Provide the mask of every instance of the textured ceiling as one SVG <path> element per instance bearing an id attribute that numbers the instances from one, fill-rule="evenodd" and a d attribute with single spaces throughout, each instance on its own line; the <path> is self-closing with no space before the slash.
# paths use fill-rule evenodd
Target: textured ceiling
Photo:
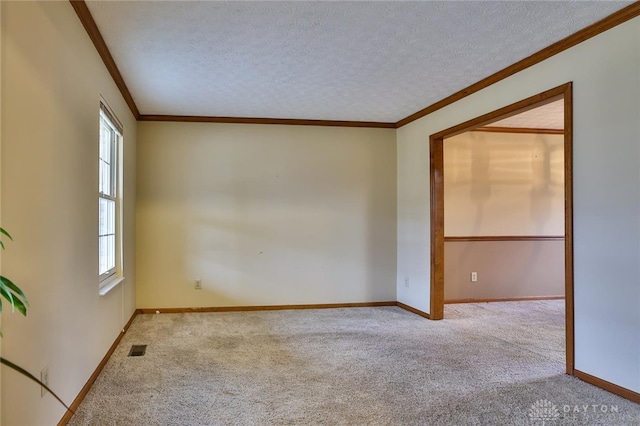
<path id="1" fill-rule="evenodd" d="M 497 127 L 511 127 L 545 129 L 564 130 L 564 100 L 559 100 L 508 118 L 492 123 L 488 126 Z"/>
<path id="2" fill-rule="evenodd" d="M 320 2 L 110 1 L 90 1 L 86 3 L 141 113 L 146 114 L 313 119 L 395 122 L 516 62 L 626 6 L 631 2 L 574 1 Z"/>

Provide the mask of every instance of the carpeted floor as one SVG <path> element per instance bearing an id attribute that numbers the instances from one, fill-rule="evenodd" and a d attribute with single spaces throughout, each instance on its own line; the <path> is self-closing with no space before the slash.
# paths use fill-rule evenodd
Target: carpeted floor
<path id="1" fill-rule="evenodd" d="M 538 301 L 479 304 L 446 305 L 444 321 L 430 321 L 396 307 L 216 313 L 141 315 L 137 317 L 69 425 L 479 425 L 640 425 L 640 406 L 564 374 L 564 305 L 562 301 Z M 128 357 L 132 344 L 148 344 L 144 357 Z"/>

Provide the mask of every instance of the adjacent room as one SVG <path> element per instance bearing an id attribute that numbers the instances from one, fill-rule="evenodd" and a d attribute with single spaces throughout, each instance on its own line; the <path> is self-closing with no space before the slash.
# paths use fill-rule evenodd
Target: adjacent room
<path id="1" fill-rule="evenodd" d="M 565 298 L 565 267 L 564 238 L 565 233 L 564 154 L 564 101 L 559 100 L 446 139 L 444 147 L 445 303 L 522 298 Z"/>
<path id="2" fill-rule="evenodd" d="M 640 424 L 640 48 L 640 1 L 497 2 L 230 2 L 62 0 L 0 2 L 0 186 L 1 252 L 0 424 L 8 426 L 170 424 L 181 425 L 278 424 Z"/>

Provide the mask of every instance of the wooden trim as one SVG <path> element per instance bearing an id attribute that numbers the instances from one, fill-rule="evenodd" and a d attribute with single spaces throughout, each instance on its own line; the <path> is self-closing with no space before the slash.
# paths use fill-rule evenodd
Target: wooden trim
<path id="1" fill-rule="evenodd" d="M 69 0 L 72 6 L 93 43 L 98 53 L 102 59 L 107 69 L 121 93 L 125 101 L 129 107 L 136 120 L 140 118 L 140 113 L 114 60 L 84 0 Z"/>
<path id="2" fill-rule="evenodd" d="M 445 237 L 444 242 L 495 242 L 530 241 L 563 241 L 565 240 L 564 236 L 454 236 L 450 237 Z"/>
<path id="3" fill-rule="evenodd" d="M 512 127 L 485 126 L 484 126 L 474 129 L 473 131 L 485 132 L 498 133 L 521 134 L 542 134 L 561 135 L 565 134 L 563 129 L 556 129 L 534 128 Z"/>
<path id="4" fill-rule="evenodd" d="M 321 309 L 346 308 L 369 307 L 392 306 L 397 306 L 395 301 L 383 302 L 346 303 L 324 304 L 271 305 L 257 306 L 232 306 L 210 307 L 196 307 L 174 308 L 146 308 L 138 309 L 139 313 L 144 314 L 167 313 L 195 313 L 218 312 L 262 311 L 279 310 Z"/>
<path id="5" fill-rule="evenodd" d="M 566 372 L 570 375 L 574 374 L 575 351 L 574 343 L 575 338 L 574 331 L 574 269 L 573 246 L 573 85 L 570 83 L 565 86 L 565 90 L 563 95 L 564 103 L 564 179 L 565 215 L 564 219 L 565 227 L 565 294 L 566 298 L 565 315 L 566 351 Z"/>
<path id="6" fill-rule="evenodd" d="M 136 120 L 141 121 L 195 122 L 218 123 L 267 124 L 320 126 L 395 129 L 397 123 L 389 122 L 377 122 L 330 120 L 287 119 L 275 118 L 224 117 L 162 115 L 141 115 L 131 94 L 84 0 L 69 0 L 96 49 L 130 109 Z"/>
<path id="7" fill-rule="evenodd" d="M 430 194 L 431 216 L 431 256 L 430 315 L 430 319 L 437 320 L 443 319 L 444 315 L 444 196 L 444 139 L 441 137 L 432 137 L 430 140 L 430 186 L 431 190 Z"/>
<path id="8" fill-rule="evenodd" d="M 288 125 L 319 126 L 344 127 L 371 128 L 379 128 L 396 129 L 395 123 L 383 122 L 350 121 L 330 120 L 287 119 L 275 118 L 228 117 L 192 116 L 161 115 L 140 115 L 138 119 L 140 121 L 184 122 L 217 123 L 248 124 L 265 124 Z"/>
<path id="9" fill-rule="evenodd" d="M 572 83 L 567 83 L 538 94 L 491 112 L 451 127 L 435 134 L 431 136 L 434 139 L 440 139 L 449 138 L 491 123 L 538 107 L 555 101 L 563 98 L 567 85 Z"/>
<path id="10" fill-rule="evenodd" d="M 574 375 L 581 380 L 629 400 L 636 403 L 640 403 L 640 393 L 638 393 L 628 389 L 596 377 L 578 370 L 574 370 Z"/>
<path id="11" fill-rule="evenodd" d="M 431 212 L 431 289 L 430 302 L 432 319 L 441 319 L 444 309 L 444 238 L 442 234 L 444 229 L 443 205 L 444 201 L 444 187 L 442 183 L 444 170 L 443 163 L 443 151 L 444 139 L 492 122 L 559 99 L 564 99 L 564 146 L 565 200 L 565 282 L 566 358 L 566 366 L 567 374 L 573 374 L 575 353 L 574 345 L 573 270 L 573 202 L 572 182 L 573 158 L 572 83 L 568 83 L 460 124 L 430 136 Z"/>
<path id="12" fill-rule="evenodd" d="M 457 92 L 397 122 L 396 126 L 401 127 L 449 105 L 511 76 L 587 40 L 640 15 L 640 2 L 635 2 L 630 5 L 587 27 L 539 51 Z"/>
<path id="13" fill-rule="evenodd" d="M 559 295 L 554 296 L 534 296 L 526 297 L 504 298 L 498 298 L 474 299 L 470 298 L 466 299 L 455 299 L 445 300 L 444 304 L 455 304 L 478 303 L 508 302 L 530 301 L 551 300 L 560 300 L 565 299 L 565 296 Z"/>
<path id="14" fill-rule="evenodd" d="M 430 314 L 427 313 L 400 302 L 396 302 L 396 305 L 401 308 L 408 311 L 428 319 L 431 319 Z"/>
<path id="15" fill-rule="evenodd" d="M 120 342 L 122 338 L 131 325 L 136 316 L 139 314 L 139 310 L 135 310 L 128 322 L 125 325 L 120 333 L 88 380 L 70 406 L 70 410 L 67 410 L 57 425 L 60 426 L 65 426 L 71 419 L 81 403 L 88 393 L 91 387 L 100 374 Z"/>
<path id="16" fill-rule="evenodd" d="M 356 127 L 392 128 L 399 128 L 455 102 L 555 55 L 597 35 L 640 15 L 640 2 L 636 2 L 589 26 L 533 54 L 528 57 L 485 78 L 411 115 L 395 123 L 350 121 L 282 119 L 268 118 L 214 117 L 159 115 L 141 115 L 129 90 L 84 0 L 69 0 L 84 27 L 135 118 L 140 121 L 216 122 L 222 123 L 278 124 Z"/>

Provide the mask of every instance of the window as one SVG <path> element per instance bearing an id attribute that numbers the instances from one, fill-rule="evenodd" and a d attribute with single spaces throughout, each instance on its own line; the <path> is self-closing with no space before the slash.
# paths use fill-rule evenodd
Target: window
<path id="1" fill-rule="evenodd" d="M 119 122 L 104 103 L 100 103 L 99 162 L 99 233 L 98 237 L 99 247 L 99 279 L 101 286 L 105 284 L 107 279 L 111 277 L 116 277 L 120 264 L 119 259 L 120 251 L 120 189 L 119 154 L 122 137 L 122 127 Z"/>

